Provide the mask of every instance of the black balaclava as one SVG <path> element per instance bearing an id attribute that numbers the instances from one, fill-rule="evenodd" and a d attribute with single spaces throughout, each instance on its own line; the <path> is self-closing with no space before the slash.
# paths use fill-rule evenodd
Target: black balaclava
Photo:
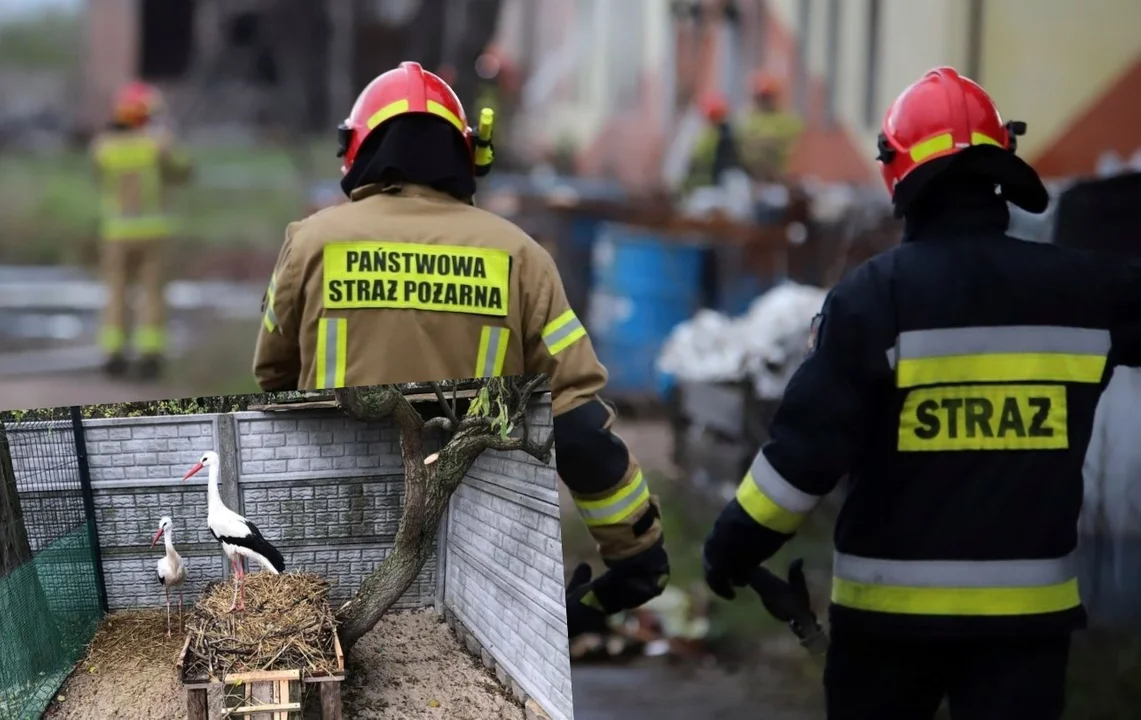
<path id="1" fill-rule="evenodd" d="M 346 196 L 351 196 L 352 191 L 363 186 L 373 184 L 396 187 L 406 184 L 426 186 L 449 195 L 463 202 L 471 203 L 475 193 L 475 179 L 471 156 L 462 137 L 447 121 L 427 114 L 409 114 L 395 117 L 367 138 L 360 149 L 352 166 L 342 179 L 341 186 Z"/>
<path id="2" fill-rule="evenodd" d="M 714 183 L 719 182 L 722 175 L 727 171 L 741 167 L 738 146 L 733 128 L 728 121 L 722 121 L 717 124 L 717 142 L 715 148 L 712 171 Z"/>
<path id="3" fill-rule="evenodd" d="M 995 179 L 985 172 L 966 166 L 952 164 L 925 184 L 908 205 L 903 214 L 906 237 L 934 228 L 951 229 L 960 227 L 964 229 L 1005 231 L 1009 225 L 1010 213 L 1008 203 L 999 192 Z"/>

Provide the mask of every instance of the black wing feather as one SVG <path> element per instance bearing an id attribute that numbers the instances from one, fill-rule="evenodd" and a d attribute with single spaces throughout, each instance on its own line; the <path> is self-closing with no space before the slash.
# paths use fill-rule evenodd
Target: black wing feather
<path id="1" fill-rule="evenodd" d="M 257 553 L 269 560 L 274 569 L 281 574 L 285 569 L 284 557 L 272 544 L 267 541 L 253 523 L 247 520 L 246 524 L 250 531 L 249 535 L 238 538 L 226 536 L 217 537 L 219 541 L 235 546 L 244 547 Z"/>

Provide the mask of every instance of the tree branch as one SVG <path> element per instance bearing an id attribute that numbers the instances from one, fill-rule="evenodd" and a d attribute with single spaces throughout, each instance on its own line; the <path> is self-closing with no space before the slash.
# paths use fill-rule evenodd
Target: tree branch
<path id="1" fill-rule="evenodd" d="M 459 421 L 456 415 L 456 410 L 447 400 L 438 382 L 432 382 L 431 386 L 445 415 L 450 422 L 452 427 L 455 428 L 459 426 Z M 454 385 L 453 387 L 453 398 L 454 396 Z"/>
<path id="2" fill-rule="evenodd" d="M 536 443 L 525 436 L 511 437 L 504 439 L 496 435 L 490 435 L 483 438 L 484 448 L 502 451 L 512 451 L 519 450 L 524 452 L 545 464 L 549 464 L 554 443 L 554 434 L 553 429 L 542 444 Z"/>

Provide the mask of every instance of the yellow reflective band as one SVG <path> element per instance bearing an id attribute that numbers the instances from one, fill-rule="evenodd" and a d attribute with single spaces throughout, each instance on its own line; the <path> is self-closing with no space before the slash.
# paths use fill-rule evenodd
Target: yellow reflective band
<path id="1" fill-rule="evenodd" d="M 165 348 L 166 342 L 166 336 L 165 329 L 161 326 L 142 326 L 136 331 L 135 344 L 136 348 L 140 353 L 147 354 L 152 354 L 160 352 Z"/>
<path id="2" fill-rule="evenodd" d="M 755 522 L 772 530 L 785 534 L 792 534 L 822 499 L 818 496 L 807 493 L 794 486 L 772 467 L 763 451 L 759 451 L 755 456 L 750 468 L 737 490 L 736 499 L 745 511 Z"/>
<path id="3" fill-rule="evenodd" d="M 1037 587 L 948 588 L 889 586 L 864 583 L 833 577 L 831 598 L 834 604 L 860 610 L 888 613 L 948 616 L 1001 616 L 1024 615 L 1058 612 L 1074 608 L 1081 604 L 1077 579 L 1071 579 L 1061 583 Z"/>
<path id="4" fill-rule="evenodd" d="M 347 352 L 347 318 L 321 318 L 318 323 L 318 330 L 316 360 L 316 389 L 332 389 L 345 387 Z"/>
<path id="5" fill-rule="evenodd" d="M 126 336 L 123 328 L 115 326 L 105 326 L 100 329 L 99 338 L 99 343 L 100 347 L 104 352 L 111 353 L 119 352 L 126 345 Z"/>
<path id="6" fill-rule="evenodd" d="M 329 243 L 323 249 L 324 307 L 328 309 L 408 309 L 506 317 L 509 309 L 511 256 L 507 251 L 489 248 L 367 241 Z"/>
<path id="7" fill-rule="evenodd" d="M 984 145 L 992 145 L 1002 147 L 1002 145 L 999 141 L 982 133 L 974 132 L 971 135 L 971 143 L 973 146 Z"/>
<path id="8" fill-rule="evenodd" d="M 1010 353 L 1006 354 L 986 354 L 900 359 L 897 368 L 897 387 L 904 388 L 945 383 L 1040 381 L 1083 383 L 1099 383 L 1103 375 L 1106 363 L 1106 355 L 1056 353 Z"/>
<path id="9" fill-rule="evenodd" d="M 446 120 L 463 134 L 467 129 L 462 120 L 456 115 L 440 103 L 429 100 L 426 104 L 428 112 L 438 116 Z"/>
<path id="10" fill-rule="evenodd" d="M 265 313 L 263 315 L 263 325 L 267 331 L 271 333 L 275 332 L 278 326 L 277 318 L 274 310 L 272 306 L 267 306 Z"/>
<path id="11" fill-rule="evenodd" d="M 366 120 L 366 126 L 370 131 L 387 120 L 397 115 L 408 112 L 410 105 L 408 100 L 399 100 L 381 108 Z"/>
<path id="12" fill-rule="evenodd" d="M 102 222 L 101 227 L 102 239 L 110 241 L 126 241 L 164 238 L 168 236 L 174 231 L 174 225 L 170 218 L 162 216 L 129 218 L 117 217 L 109 217 Z"/>
<path id="13" fill-rule="evenodd" d="M 511 330 L 502 327 L 484 326 L 481 331 L 481 335 L 474 377 L 498 377 L 502 375 Z"/>
<path id="14" fill-rule="evenodd" d="M 575 498 L 575 503 L 585 524 L 589 527 L 620 524 L 638 511 L 650 498 L 648 486 L 644 479 L 642 471 L 638 470 L 631 480 L 605 497 L 588 500 Z"/>
<path id="15" fill-rule="evenodd" d="M 953 137 L 951 133 L 944 133 L 919 142 L 912 146 L 909 150 L 909 154 L 912 160 L 917 163 L 922 162 L 934 156 L 945 153 L 953 149 Z"/>
<path id="16" fill-rule="evenodd" d="M 156 165 L 161 154 L 160 147 L 154 139 L 146 136 L 136 137 L 108 138 L 98 143 L 96 147 L 95 155 L 97 162 L 102 169 L 113 172 L 145 169 Z"/>
<path id="17" fill-rule="evenodd" d="M 795 512 L 779 505 L 760 489 L 753 476 L 753 472 L 748 472 L 736 491 L 736 499 L 748 515 L 757 523 L 779 533 L 786 534 L 793 534 L 805 520 L 807 513 Z"/>
<path id="18" fill-rule="evenodd" d="M 965 385 L 913 389 L 909 391 L 901 411 L 898 438 L 898 449 L 903 452 L 924 451 L 1007 450 L 1051 450 L 1068 448 L 1067 390 L 1061 385 Z"/>
<path id="19" fill-rule="evenodd" d="M 542 339 L 547 348 L 549 353 L 553 356 L 558 354 L 572 345 L 587 334 L 585 328 L 572 310 L 568 309 L 546 325 L 542 332 Z"/>

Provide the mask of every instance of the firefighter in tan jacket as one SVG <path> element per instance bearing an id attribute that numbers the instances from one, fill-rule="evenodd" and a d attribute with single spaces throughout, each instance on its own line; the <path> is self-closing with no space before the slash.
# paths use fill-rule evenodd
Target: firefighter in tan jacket
<path id="1" fill-rule="evenodd" d="M 509 221 L 474 207 L 475 178 L 491 165 L 491 142 L 468 128 L 462 106 L 447 83 L 410 61 L 376 78 L 361 94 L 340 131 L 344 191 L 351 200 L 290 225 L 266 294 L 254 362 L 255 377 L 263 390 L 322 389 L 427 380 L 546 373 L 551 379 L 558 468 L 609 570 L 568 597 L 568 630 L 572 636 L 606 615 L 638 606 L 660 593 L 669 576 L 657 503 L 637 462 L 610 428 L 614 415 L 598 397 L 608 379 L 583 326 L 569 306 L 555 263 L 547 252 Z"/>
<path id="2" fill-rule="evenodd" d="M 159 375 L 166 344 L 166 313 L 164 263 L 164 248 L 174 230 L 166 205 L 167 186 L 184 182 L 192 171 L 188 162 L 174 147 L 170 134 L 153 128 L 152 121 L 161 112 L 162 100 L 157 90 L 143 82 L 131 82 L 117 93 L 112 126 L 94 139 L 91 148 L 100 183 L 101 211 L 100 220 L 101 262 L 108 295 L 100 330 L 100 344 L 105 356 L 105 372 L 120 376 L 128 370 L 126 355 L 131 339 L 139 359 L 139 373 L 145 380 Z M 131 334 L 128 330 L 128 292 L 136 280 L 142 286 L 142 303 Z"/>

